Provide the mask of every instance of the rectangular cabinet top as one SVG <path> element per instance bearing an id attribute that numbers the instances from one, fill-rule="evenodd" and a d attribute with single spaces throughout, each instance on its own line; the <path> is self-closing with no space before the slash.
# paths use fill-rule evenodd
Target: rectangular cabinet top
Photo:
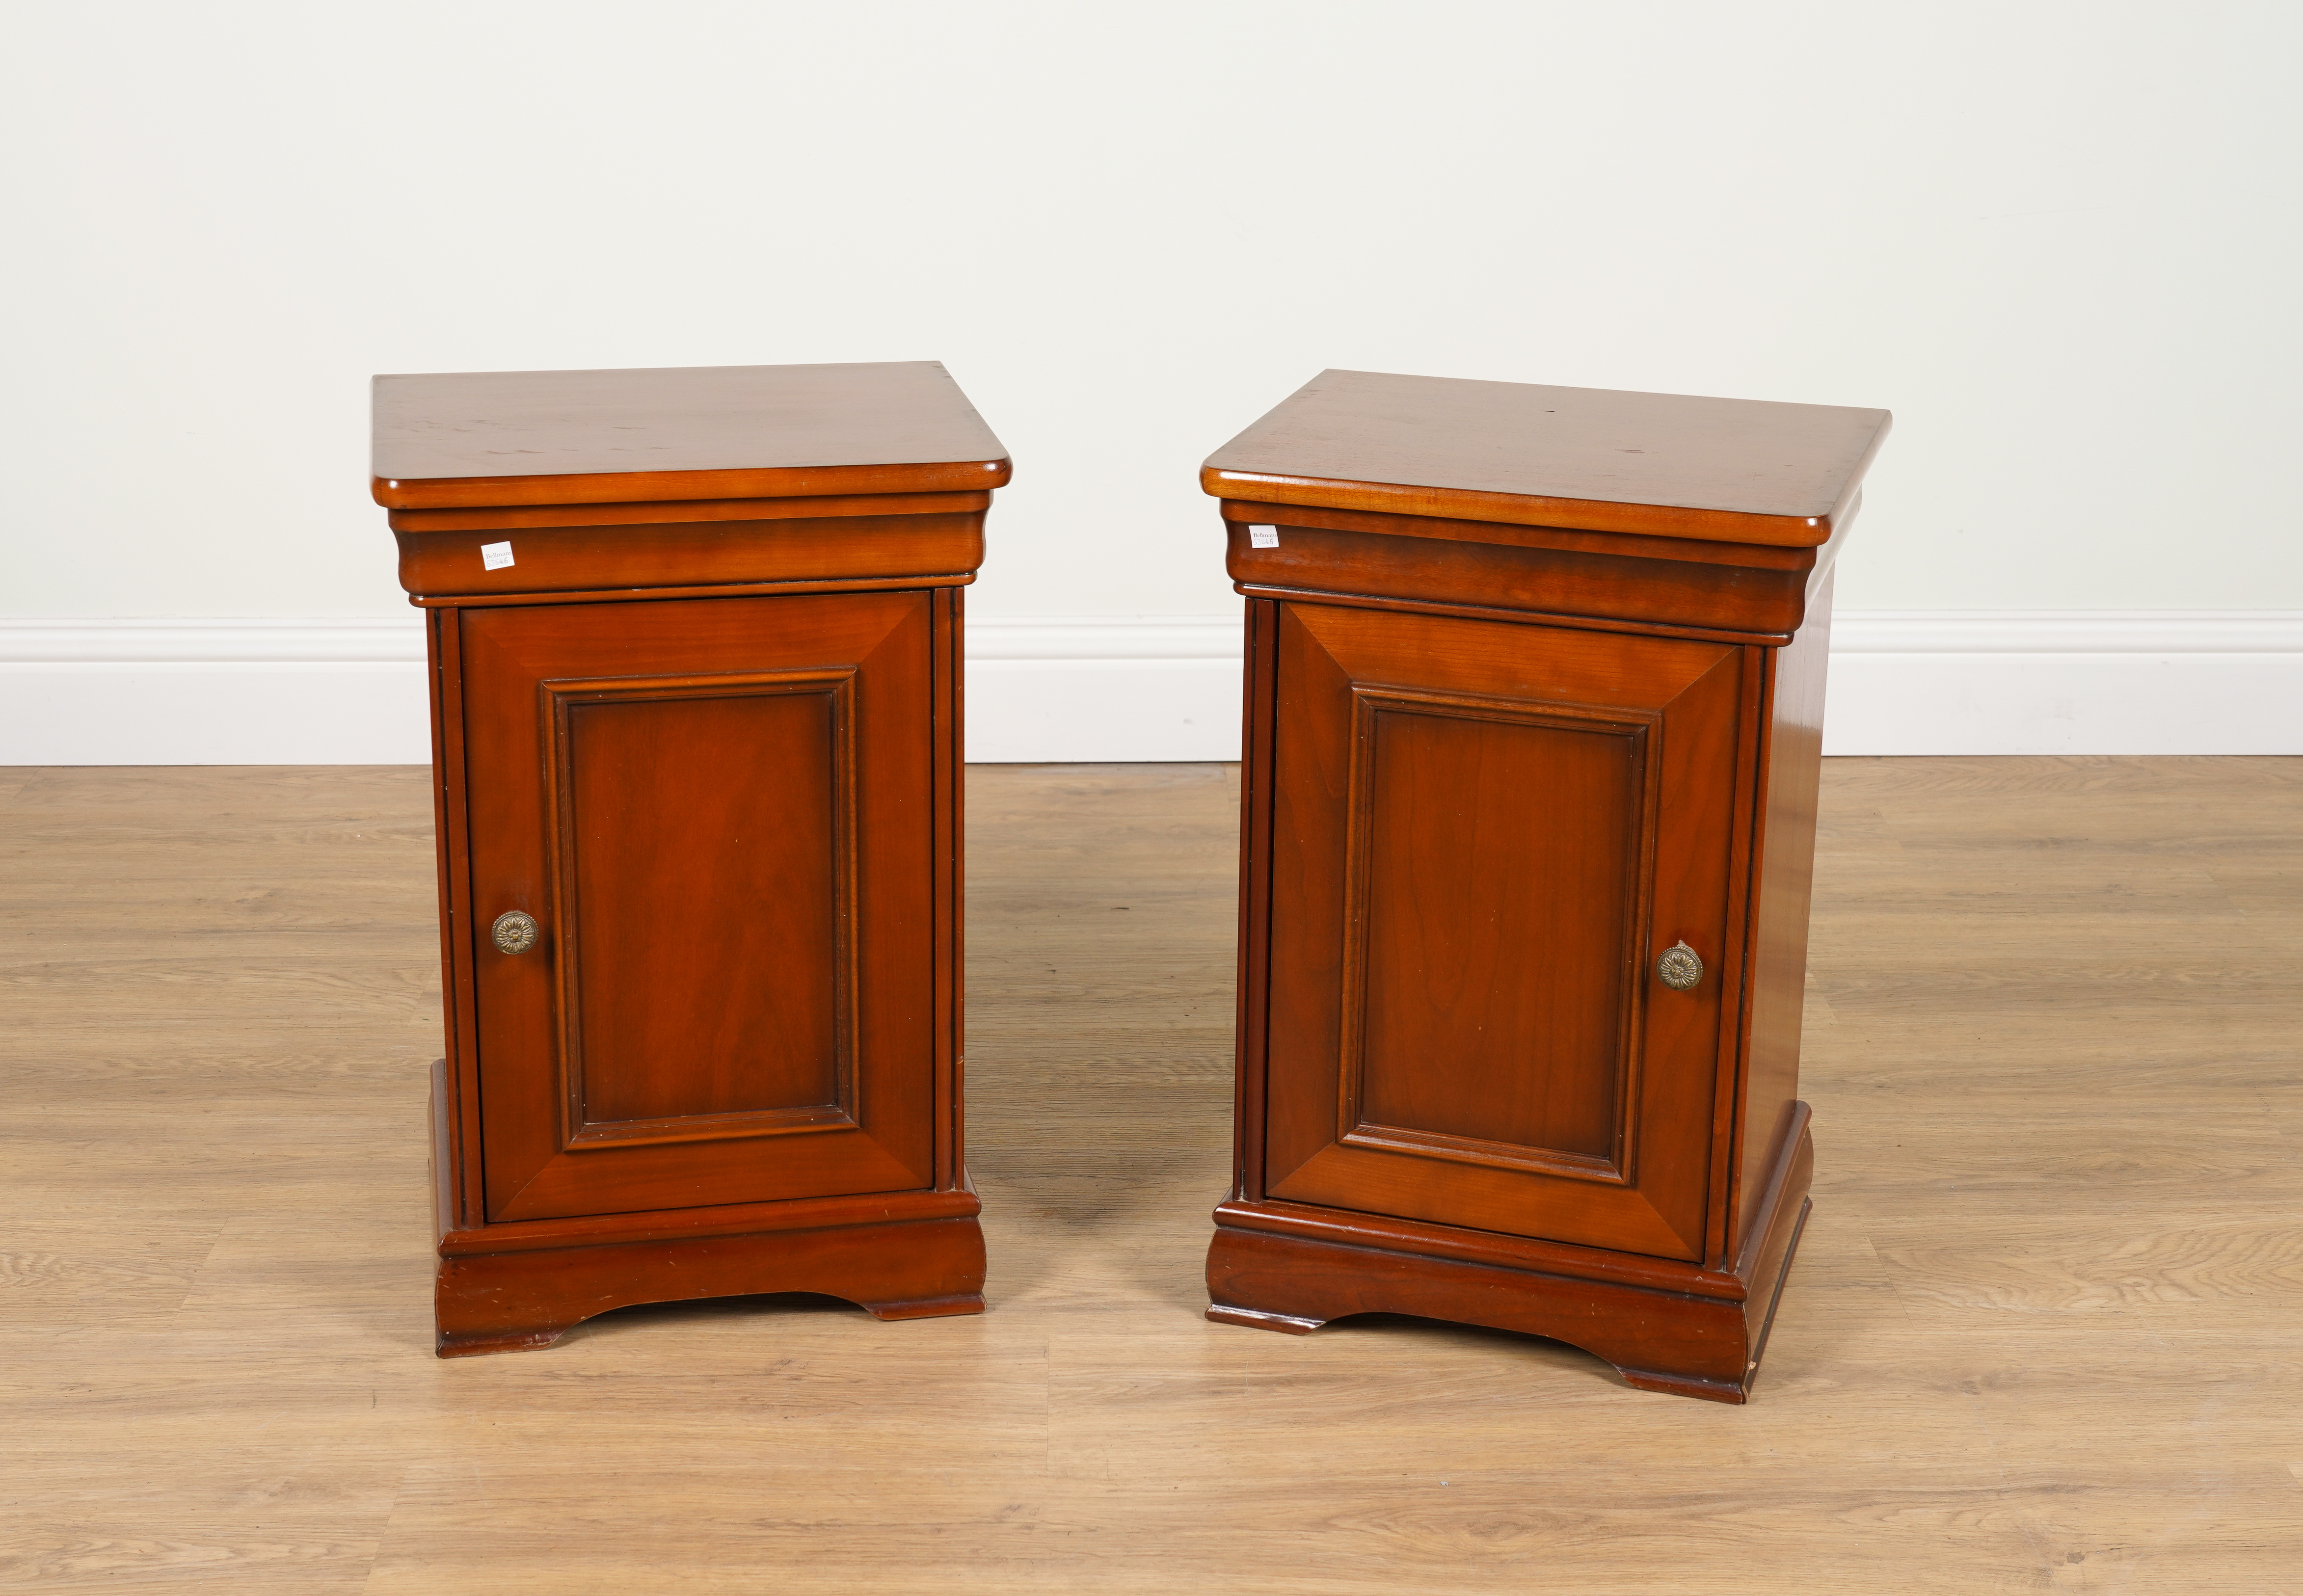
<path id="1" fill-rule="evenodd" d="M 1236 500 L 1791 546 L 1822 545 L 1855 501 L 1862 475 L 1891 424 L 1885 410 L 1336 370 L 1324 372 L 1207 459 L 1201 477 L 1208 494 Z"/>
<path id="2" fill-rule="evenodd" d="M 989 490 L 1009 479 L 1008 454 L 939 361 L 877 363 L 376 376 L 373 382 L 373 495 L 383 506 L 403 509 Z"/>

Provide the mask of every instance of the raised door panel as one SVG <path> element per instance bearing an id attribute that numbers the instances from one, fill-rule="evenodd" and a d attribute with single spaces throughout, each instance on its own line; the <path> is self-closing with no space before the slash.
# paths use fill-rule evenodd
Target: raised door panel
<path id="1" fill-rule="evenodd" d="M 932 1184 L 932 949 L 930 606 L 924 594 L 896 593 L 469 611 L 460 617 L 485 1174 L 489 1217 L 497 1221 L 924 1187 Z M 489 923 L 513 909 L 538 923 L 536 946 L 510 954 L 492 944 Z"/>
<path id="2" fill-rule="evenodd" d="M 566 977 L 561 1026 L 573 1143 L 690 1140 L 742 1129 L 853 1123 L 853 955 L 854 666 L 812 670 L 544 681 L 541 688 L 553 721 L 549 801 Z"/>
<path id="3" fill-rule="evenodd" d="M 1745 656 L 1718 645 L 1291 603 L 1278 622 L 1265 1189 L 1273 1197 L 1679 1258 L 1702 1255 L 1723 990 L 1733 990 L 1727 933 Z M 1693 991 L 1669 990 L 1651 975 L 1656 957 L 1685 940 L 1708 966 Z"/>
<path id="4" fill-rule="evenodd" d="M 1412 693 L 1355 688 L 1357 772 L 1346 879 L 1359 900 L 1347 905 L 1345 1029 L 1340 1128 L 1344 1143 L 1609 1172 L 1623 1162 L 1631 1107 L 1624 1100 L 1629 964 L 1635 956 L 1641 844 L 1652 829 L 1649 723 L 1638 717 L 1576 715 L 1457 694 Z M 1529 797 L 1544 792 L 1576 795 L 1533 821 Z"/>

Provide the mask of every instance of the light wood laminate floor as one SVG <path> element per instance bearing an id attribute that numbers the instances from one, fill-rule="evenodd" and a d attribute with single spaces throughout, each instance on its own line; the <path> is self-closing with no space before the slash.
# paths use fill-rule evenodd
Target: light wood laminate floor
<path id="1" fill-rule="evenodd" d="M 1403 1320 L 1353 1322 L 1302 1339 L 1206 1323 L 1200 1262 L 1227 1162 L 1235 773 L 1224 766 L 978 767 L 970 772 L 970 1146 L 992 1259 L 986 1316 L 885 1325 L 811 1298 L 627 1310 L 545 1351 L 443 1362 L 431 1356 L 423 1119 L 426 1066 L 441 1046 L 426 773 L 407 768 L 1 770 L 0 1589 L 305 1593 L 986 1592 L 2273 1592 L 2303 1590 L 2303 760 L 1909 759 L 1826 762 L 1805 1072 L 1818 1149 L 1815 1208 L 1751 1406 L 1736 1408 L 1628 1390 L 1595 1358 L 1540 1340 Z"/>

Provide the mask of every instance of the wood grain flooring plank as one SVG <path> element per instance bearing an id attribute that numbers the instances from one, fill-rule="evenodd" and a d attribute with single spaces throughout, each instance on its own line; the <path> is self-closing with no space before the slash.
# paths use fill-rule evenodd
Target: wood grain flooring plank
<path id="1" fill-rule="evenodd" d="M 441 1048 L 426 772 L 358 768 L 30 771 L 0 779 L 0 1585 L 28 1590 L 473 1592 L 1143 1592 L 1709 1593 L 2280 1591 L 2303 1556 L 2303 1009 L 2289 973 L 2303 932 L 2303 760 L 1827 760 L 1802 1074 L 1817 1118 L 1817 1200 L 1752 1405 L 1734 1409 L 1635 1393 L 1581 1351 L 1505 1333 L 1374 1315 L 1299 1340 L 1207 1323 L 1200 1263 L 1228 1167 L 1236 772 L 1227 766 L 974 767 L 969 770 L 969 1136 L 991 1261 L 985 1315 L 887 1326 L 827 1299 L 784 1297 L 631 1309 L 592 1322 L 545 1353 L 440 1362 L 430 1355 L 423 1069 Z"/>

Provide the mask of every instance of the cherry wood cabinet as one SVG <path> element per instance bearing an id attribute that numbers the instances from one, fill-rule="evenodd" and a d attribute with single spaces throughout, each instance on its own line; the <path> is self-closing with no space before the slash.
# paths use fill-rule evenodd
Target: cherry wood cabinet
<path id="1" fill-rule="evenodd" d="M 391 511 L 404 587 L 429 617 L 449 1056 L 434 1068 L 438 1349 L 443 1355 L 544 1345 L 589 1315 L 634 1303 L 794 1289 L 845 1296 L 885 1319 L 981 1311 L 984 1254 L 960 1138 L 959 589 L 974 578 L 991 491 L 1008 477 L 1005 452 L 939 365 L 902 364 L 388 376 L 376 378 L 374 497 Z"/>
<path id="2" fill-rule="evenodd" d="M 1301 1333 L 1350 1313 L 1392 1311 L 1531 1331 L 1587 1347 L 1637 1385 L 1731 1401 L 1745 1399 L 1807 1208 L 1812 1148 L 1796 1077 L 1832 567 L 1889 418 L 1882 411 L 1329 371 L 1210 459 L 1202 486 L 1222 500 L 1230 571 L 1249 605 L 1236 1188 L 1219 1208 L 1208 1264 L 1211 1319 Z"/>

